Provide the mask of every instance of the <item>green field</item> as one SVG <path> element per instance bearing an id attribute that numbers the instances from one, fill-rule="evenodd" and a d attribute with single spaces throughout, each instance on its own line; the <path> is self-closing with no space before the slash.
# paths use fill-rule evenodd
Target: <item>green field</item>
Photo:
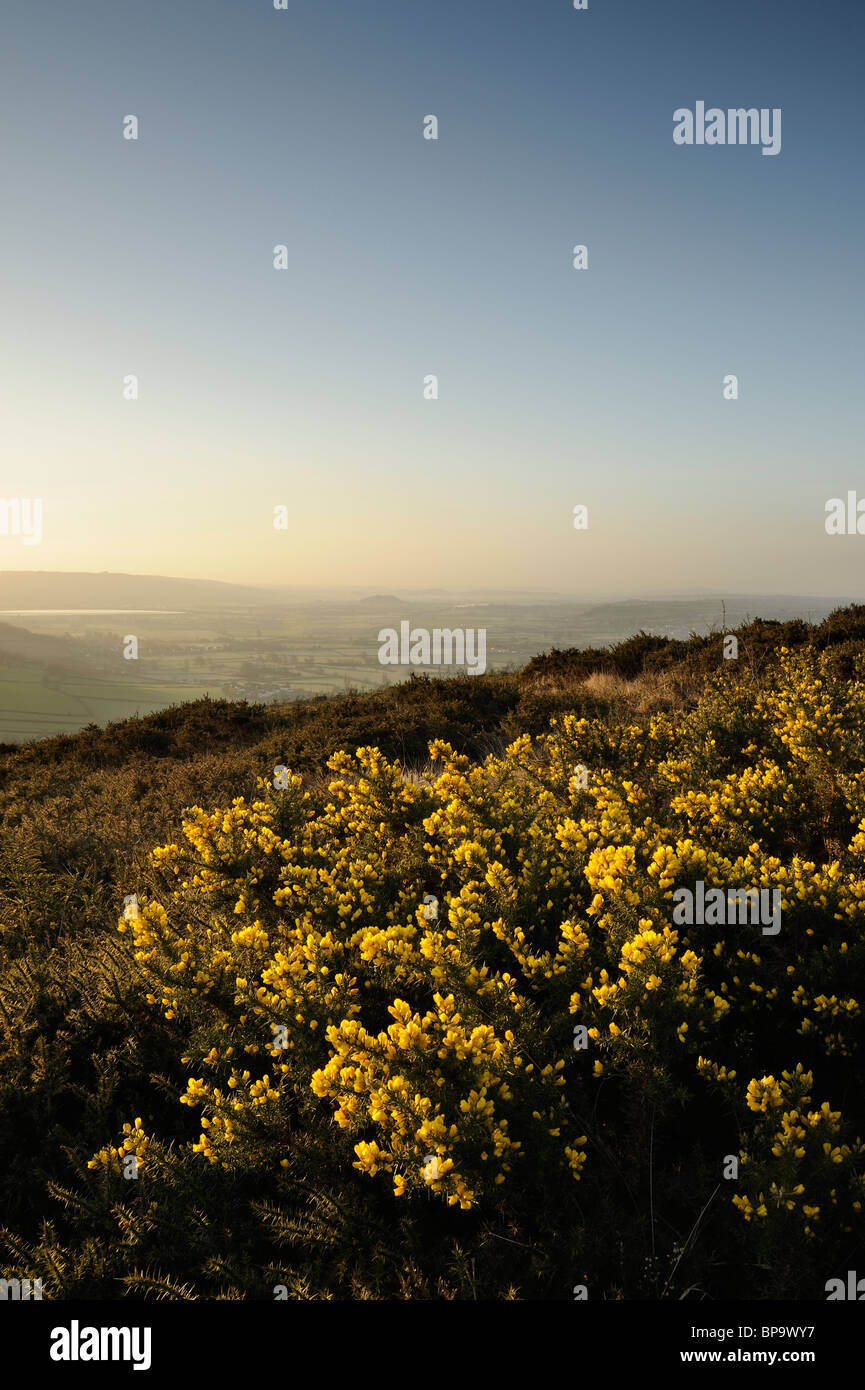
<path id="1" fill-rule="evenodd" d="M 408 678 L 417 667 L 380 665 L 378 632 L 407 620 L 416 628 L 485 629 L 487 670 L 519 669 L 542 650 L 604 646 L 642 630 L 678 638 L 718 628 L 723 610 L 715 599 L 589 605 L 570 602 L 507 603 L 459 603 L 444 596 L 440 601 L 383 597 L 365 601 L 317 601 L 278 606 L 185 611 L 87 612 L 48 610 L 0 615 L 0 742 L 17 743 L 58 733 L 75 733 L 92 723 L 101 725 L 205 696 L 281 705 L 314 696 L 378 690 Z M 763 604 L 766 615 L 787 617 L 799 612 L 794 601 L 777 600 L 775 610 Z M 749 601 L 727 604 L 726 619 L 741 622 L 748 616 Z M 139 652 L 136 660 L 124 659 L 124 642 L 131 631 L 138 638 Z M 427 667 L 430 675 L 456 672 Z"/>
<path id="2" fill-rule="evenodd" d="M 92 723 L 101 724 L 154 712 L 170 705 L 198 699 L 208 694 L 219 699 L 224 693 L 221 685 L 145 684 L 141 682 L 125 682 L 75 676 L 46 678 L 42 669 L 36 665 L 4 665 L 0 682 L 0 742 L 22 742 L 62 732 L 75 733 Z"/>

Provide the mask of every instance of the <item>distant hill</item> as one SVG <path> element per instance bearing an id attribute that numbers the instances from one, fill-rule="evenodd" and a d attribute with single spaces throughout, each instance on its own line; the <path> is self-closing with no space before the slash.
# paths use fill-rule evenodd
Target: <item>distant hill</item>
<path id="1" fill-rule="evenodd" d="M 390 609 L 396 604 L 405 604 L 404 600 L 394 595 L 384 594 L 377 594 L 358 600 L 356 607 L 362 611 L 375 611 L 383 608 Z"/>
<path id="2" fill-rule="evenodd" d="M 144 609 L 194 611 L 345 602 L 361 613 L 401 605 L 431 604 L 528 609 L 569 608 L 579 615 L 583 640 L 597 641 L 596 628 L 605 630 L 610 641 L 642 627 L 682 636 L 682 625 L 692 624 L 694 629 L 721 617 L 721 603 L 726 601 L 727 623 L 740 624 L 755 616 L 784 619 L 801 616 L 818 622 L 831 611 L 852 601 L 847 597 L 741 594 L 715 595 L 694 590 L 688 593 L 644 595 L 637 598 L 613 598 L 590 594 L 570 595 L 542 592 L 481 590 L 408 590 L 402 597 L 389 593 L 364 594 L 364 589 L 250 585 L 213 580 L 110 572 L 0 571 L 0 614 L 35 609 Z"/>
<path id="3" fill-rule="evenodd" d="M 0 676 L 6 662 L 21 661 L 54 666 L 70 672 L 87 672 L 87 659 L 74 639 L 34 633 L 25 628 L 0 620 Z"/>
<path id="4" fill-rule="evenodd" d="M 246 607 L 280 605 L 291 601 L 291 591 L 226 583 L 219 581 L 125 574 L 108 572 L 95 573 L 0 571 L 0 611 L 35 608 L 56 609 L 74 608 L 91 609 L 103 608 L 216 609 L 231 606 Z"/>

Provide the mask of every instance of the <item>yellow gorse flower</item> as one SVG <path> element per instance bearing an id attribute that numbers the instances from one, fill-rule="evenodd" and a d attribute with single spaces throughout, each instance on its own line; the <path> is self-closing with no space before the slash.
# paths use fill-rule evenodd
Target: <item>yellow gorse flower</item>
<path id="1" fill-rule="evenodd" d="M 829 1100 L 811 1110 L 811 1075 L 795 1057 L 775 1076 L 765 1042 L 792 1030 L 807 1056 L 850 1057 L 861 1022 L 849 964 L 865 914 L 865 796 L 860 778 L 838 774 L 836 795 L 848 798 L 851 833 L 844 849 L 811 858 L 790 852 L 796 830 L 816 796 L 814 767 L 860 758 L 865 692 L 859 682 L 832 683 L 823 658 L 785 654 L 775 678 L 755 696 L 721 673 L 692 712 L 618 727 L 566 714 L 539 740 L 521 735 L 501 754 L 476 763 L 440 739 L 430 744 L 430 770 L 414 778 L 373 747 L 333 755 L 324 791 L 313 795 L 293 773 L 285 790 L 216 810 L 191 809 L 175 841 L 152 854 L 165 891 L 119 928 L 130 933 L 149 1002 L 170 1020 L 202 1030 L 184 1048 L 191 1069 L 181 1101 L 202 1118 L 194 1152 L 227 1168 L 256 1161 L 292 1166 L 282 1141 L 302 1115 L 329 1122 L 347 1168 L 391 1187 L 395 1196 L 469 1209 L 491 1202 L 542 1171 L 585 1183 L 603 1146 L 592 1119 L 599 1091 L 623 1076 L 642 1089 L 657 1077 L 718 1089 L 743 1129 L 742 1185 L 733 1200 L 747 1222 L 769 1223 L 796 1209 L 817 1223 L 832 1204 L 815 1175 L 826 1172 L 860 1202 L 863 1155 Z M 779 889 L 784 926 L 776 941 L 741 926 L 673 926 L 673 891 L 701 879 L 707 886 Z M 571 773 L 577 762 L 591 769 L 586 787 L 574 790 Z M 742 1059 L 740 1035 L 763 1039 L 753 1058 Z"/>

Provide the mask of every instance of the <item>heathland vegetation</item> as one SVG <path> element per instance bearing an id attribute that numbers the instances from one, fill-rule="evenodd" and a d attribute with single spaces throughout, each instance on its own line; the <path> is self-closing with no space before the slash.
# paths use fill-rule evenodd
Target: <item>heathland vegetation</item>
<path id="1" fill-rule="evenodd" d="M 552 651 L 515 673 L 408 682 L 379 691 L 268 707 L 207 701 L 0 752 L 0 1274 L 42 1279 L 45 1298 L 571 1298 L 579 1285 L 593 1298 L 822 1298 L 826 1280 L 864 1264 L 865 1104 L 860 1078 L 865 944 L 865 609 L 851 607 L 818 624 L 755 622 L 738 631 L 738 657 L 724 661 L 720 634 L 677 642 L 641 634 L 607 651 Z M 781 890 L 782 929 L 770 937 L 754 925 L 673 925 L 673 892 L 697 884 Z"/>

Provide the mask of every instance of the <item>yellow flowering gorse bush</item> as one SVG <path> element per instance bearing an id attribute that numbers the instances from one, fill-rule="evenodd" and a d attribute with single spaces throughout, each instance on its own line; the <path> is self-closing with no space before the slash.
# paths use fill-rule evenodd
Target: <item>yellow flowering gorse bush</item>
<path id="1" fill-rule="evenodd" d="M 397 1201 L 439 1202 L 462 1213 L 514 1212 L 528 1198 L 549 1203 L 550 1216 L 584 1229 L 594 1201 L 608 1207 L 629 1193 L 631 1220 L 647 1223 L 651 1117 L 654 1204 L 663 1203 L 666 1166 L 693 1165 L 689 1227 L 734 1153 L 740 1176 L 721 1184 L 727 1222 L 777 1241 L 817 1239 L 828 1221 L 848 1233 L 861 1218 L 864 1147 L 843 1113 L 860 1041 L 865 908 L 865 689 L 831 676 L 822 657 L 783 653 L 777 675 L 756 696 L 739 677 L 719 674 L 694 712 L 615 727 L 568 714 L 536 741 L 524 736 L 478 765 L 442 741 L 430 744 L 430 774 L 411 778 L 373 747 L 334 754 L 324 795 L 292 776 L 282 792 L 261 783 L 256 800 L 235 799 L 226 811 L 187 811 L 177 839 L 152 853 L 160 886 L 128 923 L 148 1002 L 181 1030 L 189 1073 L 182 1102 L 202 1118 L 192 1149 L 212 1166 L 292 1170 L 293 1136 L 323 1124 L 351 1173 L 388 1187 Z M 673 890 L 702 880 L 708 888 L 751 887 L 781 891 L 782 931 L 771 937 L 754 925 L 673 925 Z M 703 1137 L 698 1160 L 682 1139 L 684 1123 Z M 584 788 L 573 775 L 577 765 L 589 770 Z"/>

